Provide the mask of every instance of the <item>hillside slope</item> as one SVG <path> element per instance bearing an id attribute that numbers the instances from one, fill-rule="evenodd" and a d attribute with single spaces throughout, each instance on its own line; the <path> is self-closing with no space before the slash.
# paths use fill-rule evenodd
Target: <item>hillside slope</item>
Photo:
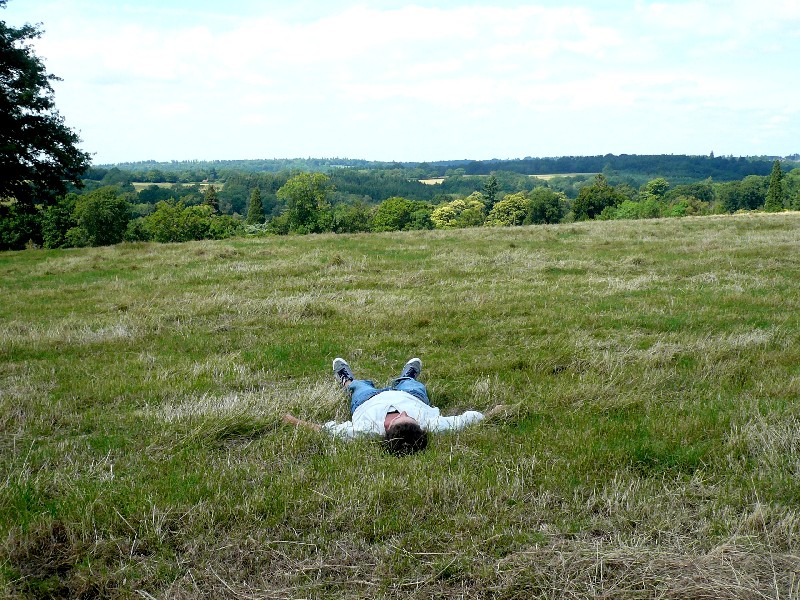
<path id="1" fill-rule="evenodd" d="M 542 597 L 783 598 L 800 593 L 800 445 L 796 434 L 800 423 L 800 213 L 363 235 L 328 235 L 170 244 L 129 244 L 95 249 L 9 252 L 0 255 L 0 585 L 10 597 L 82 596 L 182 598 L 411 597 L 520 598 Z M 280 424 L 286 410 L 318 422 L 347 418 L 345 398 L 330 376 L 331 359 L 347 357 L 357 374 L 382 382 L 394 376 L 408 357 L 421 356 L 432 400 L 447 414 L 508 403 L 507 413 L 458 434 L 435 436 L 426 453 L 400 459 L 385 455 L 373 439 L 347 444 Z"/>

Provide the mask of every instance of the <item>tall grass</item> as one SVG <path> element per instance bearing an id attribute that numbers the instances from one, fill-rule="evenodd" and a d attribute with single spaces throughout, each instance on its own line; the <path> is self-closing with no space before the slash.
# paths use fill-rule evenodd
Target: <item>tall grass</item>
<path id="1" fill-rule="evenodd" d="M 800 390 L 800 214 L 782 214 L 363 235 L 325 235 L 0 254 L 0 589 L 6 597 L 281 598 L 311 597 L 620 598 L 800 598 L 800 410 L 796 401 Z M 427 452 L 400 459 L 385 455 L 373 439 L 344 443 L 280 424 L 286 410 L 316 421 L 347 418 L 347 405 L 330 372 L 331 359 L 345 355 L 358 375 L 385 382 L 413 355 L 421 356 L 431 397 L 446 413 L 509 404 L 505 414 L 457 434 L 436 436 Z"/>

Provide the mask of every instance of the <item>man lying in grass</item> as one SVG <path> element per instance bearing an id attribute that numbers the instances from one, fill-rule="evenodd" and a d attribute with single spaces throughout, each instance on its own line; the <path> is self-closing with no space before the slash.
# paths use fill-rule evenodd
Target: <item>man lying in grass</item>
<path id="1" fill-rule="evenodd" d="M 386 450 L 391 454 L 402 455 L 421 451 L 427 447 L 429 432 L 455 431 L 493 415 L 504 407 L 497 405 L 485 414 L 475 411 L 467 411 L 460 415 L 443 417 L 437 407 L 432 407 L 424 384 L 418 381 L 422 366 L 419 358 L 412 358 L 405 365 L 398 378 L 394 379 L 391 387 L 377 389 L 371 380 L 356 380 L 347 362 L 341 358 L 336 358 L 333 362 L 334 375 L 339 383 L 350 393 L 352 420 L 341 423 L 330 421 L 322 425 L 300 419 L 288 413 L 282 418 L 285 422 L 328 432 L 335 436 L 350 438 L 362 434 L 372 434 L 382 436 Z"/>

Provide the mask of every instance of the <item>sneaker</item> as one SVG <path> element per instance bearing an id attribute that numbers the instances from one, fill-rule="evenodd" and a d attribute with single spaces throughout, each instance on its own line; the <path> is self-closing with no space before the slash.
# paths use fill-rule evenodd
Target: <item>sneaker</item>
<path id="1" fill-rule="evenodd" d="M 343 386 L 347 386 L 350 381 L 354 380 L 354 376 L 348 364 L 344 359 L 338 357 L 333 360 L 333 367 L 334 375 L 338 382 Z"/>
<path id="2" fill-rule="evenodd" d="M 400 378 L 409 377 L 415 379 L 420 375 L 422 367 L 421 360 L 418 358 L 411 358 L 405 365 L 402 371 L 401 370 Z"/>

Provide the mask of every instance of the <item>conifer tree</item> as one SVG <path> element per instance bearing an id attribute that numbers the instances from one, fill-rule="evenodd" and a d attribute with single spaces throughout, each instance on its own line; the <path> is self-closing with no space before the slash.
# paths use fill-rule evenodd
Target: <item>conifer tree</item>
<path id="1" fill-rule="evenodd" d="M 264 210 L 260 190 L 257 186 L 251 192 L 246 220 L 246 223 L 251 224 L 259 224 L 264 222 Z"/>
<path id="2" fill-rule="evenodd" d="M 211 206 L 212 210 L 215 215 L 220 215 L 219 202 L 217 192 L 215 186 L 213 185 L 209 185 L 205 192 L 204 197 L 204 204 Z"/>
<path id="3" fill-rule="evenodd" d="M 780 212 L 784 209 L 785 192 L 783 180 L 783 175 L 779 161 L 775 159 L 770 178 L 764 209 L 768 212 Z"/>
<path id="4" fill-rule="evenodd" d="M 496 201 L 496 197 L 499 187 L 499 183 L 496 177 L 492 174 L 487 179 L 483 187 L 483 194 L 486 199 L 486 206 L 488 212 L 494 207 Z"/>

